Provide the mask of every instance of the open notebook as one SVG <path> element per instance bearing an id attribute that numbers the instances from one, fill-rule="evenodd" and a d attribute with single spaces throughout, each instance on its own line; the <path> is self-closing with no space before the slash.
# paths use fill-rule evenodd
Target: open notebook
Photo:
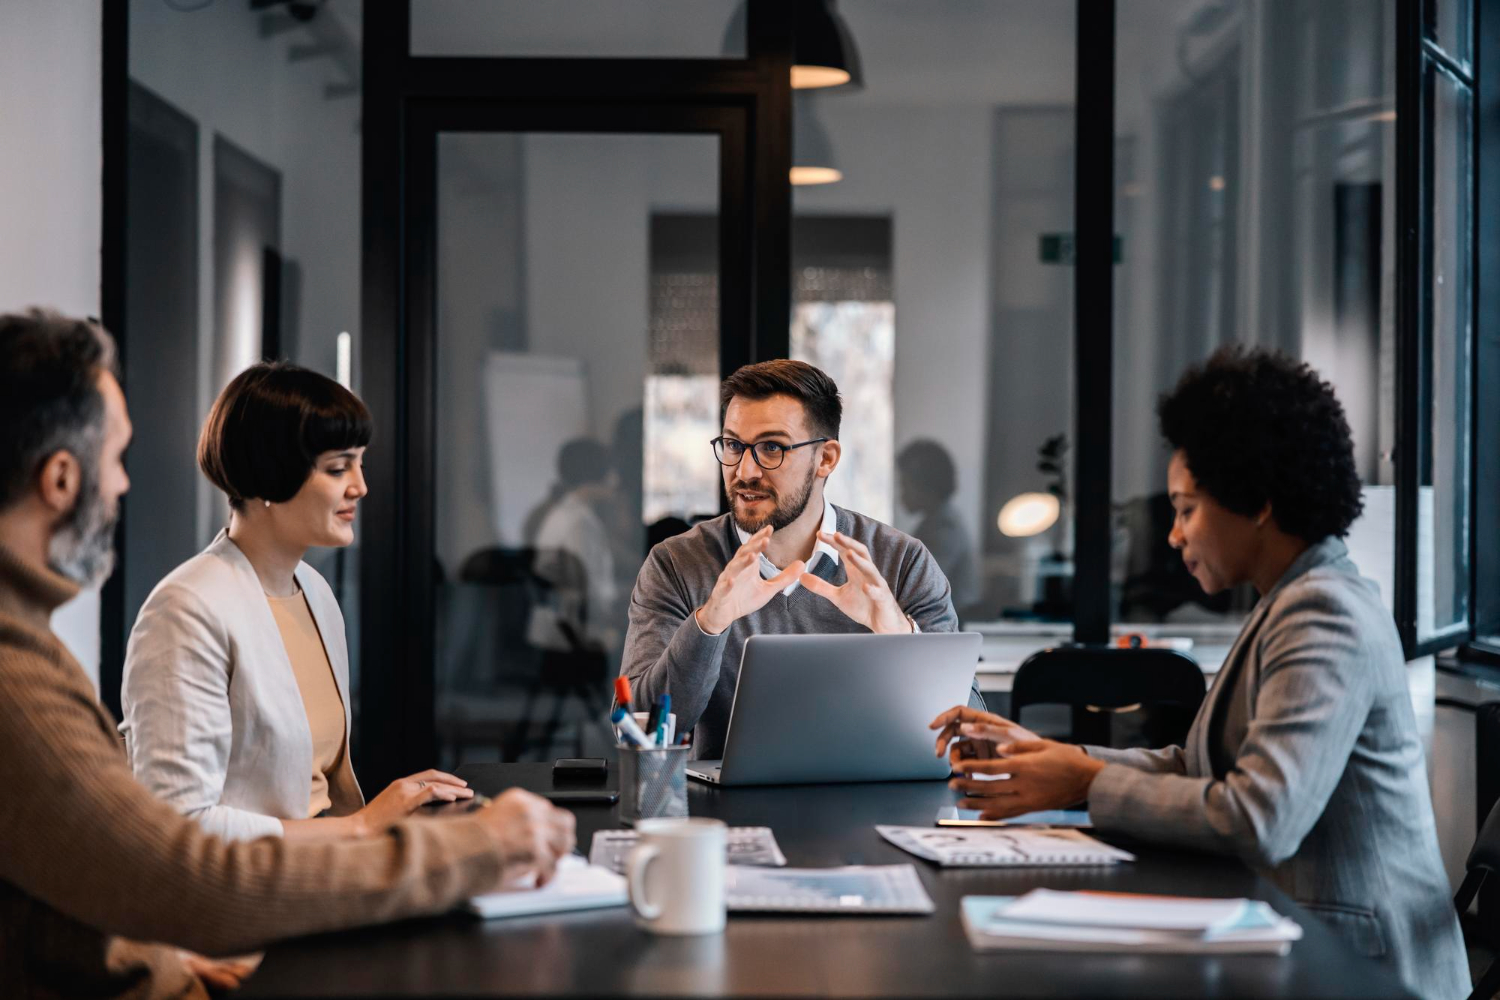
<path id="1" fill-rule="evenodd" d="M 467 911 L 485 919 L 626 905 L 628 901 L 626 879 L 606 868 L 588 864 L 582 857 L 571 855 L 560 860 L 554 879 L 539 890 L 533 884 L 525 884 L 470 898 L 465 907 Z"/>

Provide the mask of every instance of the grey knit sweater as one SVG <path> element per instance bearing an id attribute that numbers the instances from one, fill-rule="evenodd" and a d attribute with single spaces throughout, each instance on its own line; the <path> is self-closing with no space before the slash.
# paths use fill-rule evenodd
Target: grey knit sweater
<path id="1" fill-rule="evenodd" d="M 635 704 L 650 704 L 660 693 L 670 693 L 679 733 L 695 728 L 693 757 L 721 758 L 744 645 L 749 635 L 868 633 L 826 599 L 799 586 L 790 595 L 778 594 L 761 609 L 738 620 L 718 636 L 705 635 L 693 614 L 707 600 L 718 577 L 741 543 L 730 516 L 725 514 L 655 546 L 640 570 L 631 599 L 621 673 L 630 679 Z M 954 632 L 958 626 L 947 580 L 928 550 L 916 539 L 864 515 L 835 507 L 839 532 L 864 543 L 899 603 L 923 632 Z M 813 566 L 814 574 L 839 586 L 848 580 L 843 564 L 824 557 Z M 976 684 L 971 691 L 970 704 L 984 707 Z"/>

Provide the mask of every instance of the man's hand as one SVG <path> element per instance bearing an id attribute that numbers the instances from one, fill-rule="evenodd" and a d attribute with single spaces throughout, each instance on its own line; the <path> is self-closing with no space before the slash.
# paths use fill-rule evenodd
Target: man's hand
<path id="1" fill-rule="evenodd" d="M 1093 780 L 1106 764 L 1088 756 L 1081 747 L 1044 739 L 1034 739 L 1001 744 L 995 750 L 1002 756 L 997 759 L 956 759 L 953 765 L 956 776 L 950 780 L 950 788 L 965 794 L 958 802 L 958 808 L 979 810 L 983 819 L 1005 819 L 1031 811 L 1060 809 L 1086 800 Z M 997 777 L 979 778 L 971 775 L 988 775 Z"/>
<path id="2" fill-rule="evenodd" d="M 696 612 L 697 622 L 703 631 L 712 635 L 720 634 L 735 621 L 765 606 L 775 594 L 784 589 L 804 573 L 805 561 L 798 559 L 769 580 L 760 576 L 759 558 L 769 544 L 774 529 L 768 524 L 753 535 L 735 554 L 720 574 L 708 599 Z"/>
<path id="3" fill-rule="evenodd" d="M 259 953 L 241 957 L 214 959 L 186 950 L 179 950 L 179 955 L 188 972 L 198 978 L 209 991 L 217 993 L 238 989 L 260 964 L 263 954 Z"/>
<path id="4" fill-rule="evenodd" d="M 885 580 L 871 559 L 867 547 L 862 543 L 840 533 L 829 534 L 820 531 L 817 538 L 836 547 L 845 566 L 847 582 L 837 587 L 822 578 L 803 572 L 798 581 L 808 590 L 825 598 L 851 619 L 878 634 L 909 634 L 913 631 L 912 624 L 900 607 Z"/>
<path id="5" fill-rule="evenodd" d="M 935 755 L 939 757 L 949 754 L 951 759 L 969 758 L 988 759 L 999 757 L 998 745 L 1020 741 L 1034 741 L 1040 737 L 1016 723 L 996 714 L 963 705 L 944 711 L 929 724 L 930 729 L 941 730 L 936 740 Z M 964 738 L 950 750 L 950 744 L 957 737 Z"/>
<path id="6" fill-rule="evenodd" d="M 535 875 L 537 886 L 545 885 L 553 876 L 559 859 L 572 851 L 576 843 L 575 819 L 572 813 L 554 806 L 540 796 L 513 787 L 473 814 L 486 823 L 498 847 L 504 867 L 504 881 L 510 882 L 520 877 Z"/>

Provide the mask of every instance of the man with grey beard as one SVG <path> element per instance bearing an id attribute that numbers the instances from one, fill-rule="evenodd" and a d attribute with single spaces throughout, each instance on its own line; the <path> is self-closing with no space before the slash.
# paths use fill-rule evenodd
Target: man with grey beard
<path id="1" fill-rule="evenodd" d="M 842 457 L 838 434 L 843 409 L 837 387 L 825 372 L 803 362 L 781 359 L 741 367 L 721 385 L 722 433 L 713 442 L 732 511 L 655 546 L 640 570 L 631 599 L 621 673 L 632 681 L 633 700 L 647 703 L 669 692 L 680 731 L 694 730 L 694 758 L 722 758 L 744 642 L 754 634 L 788 634 L 953 632 L 958 624 L 947 579 L 921 542 L 865 515 L 838 508 L 824 498 L 825 484 Z M 985 705 L 975 685 L 969 704 Z"/>
<path id="2" fill-rule="evenodd" d="M 274 939 L 444 911 L 465 898 L 522 878 L 546 881 L 575 842 L 573 816 L 515 788 L 470 815 L 404 821 L 359 840 L 285 842 L 276 837 L 232 844 L 210 835 L 136 782 L 110 719 L 81 668 L 49 629 L 51 611 L 110 572 L 112 531 L 120 498 L 130 484 L 121 458 L 132 434 L 123 393 L 114 373 L 112 340 L 97 324 L 37 310 L 0 319 L 0 736 L 0 996 L 206 997 L 209 987 L 234 987 L 250 970 L 244 963 L 203 957 L 251 951 Z"/>

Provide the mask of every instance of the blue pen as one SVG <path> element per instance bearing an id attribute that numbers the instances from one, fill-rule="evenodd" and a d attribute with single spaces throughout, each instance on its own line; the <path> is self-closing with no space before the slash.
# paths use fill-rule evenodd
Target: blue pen
<path id="1" fill-rule="evenodd" d="M 671 708 L 671 695 L 664 692 L 658 699 L 658 729 L 652 736 L 659 747 L 667 747 L 667 732 L 668 720 Z"/>

